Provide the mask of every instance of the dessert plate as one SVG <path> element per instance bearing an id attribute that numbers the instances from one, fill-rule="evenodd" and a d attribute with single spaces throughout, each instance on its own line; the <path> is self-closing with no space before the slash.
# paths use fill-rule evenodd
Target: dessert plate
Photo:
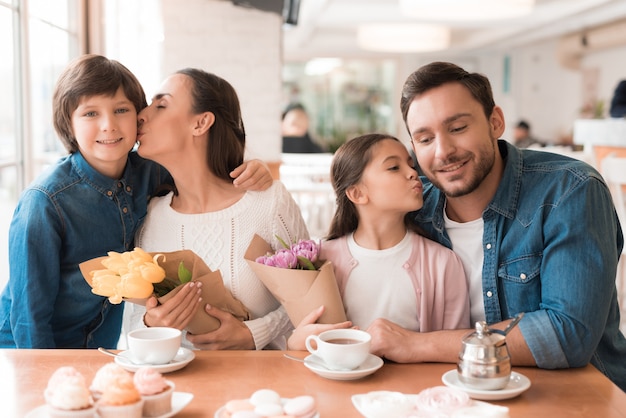
<path id="1" fill-rule="evenodd" d="M 185 407 L 190 403 L 194 396 L 192 393 L 182 392 L 174 392 L 172 395 L 172 402 L 171 400 L 172 407 L 171 411 L 167 413 L 153 418 L 168 418 L 172 417 L 177 414 Z M 42 405 L 30 411 L 26 416 L 26 418 L 49 418 L 49 416 L 46 405 Z M 95 413 L 93 417 L 96 417 Z"/>
<path id="2" fill-rule="evenodd" d="M 319 364 L 323 364 L 323 360 L 314 355 L 307 356 L 304 360 L 304 365 L 317 374 L 322 377 L 334 380 L 352 380 L 359 379 L 374 373 L 383 366 L 384 362 L 381 358 L 373 354 L 369 354 L 366 360 L 360 366 L 353 370 L 343 371 L 338 371 L 327 369 Z"/>
<path id="3" fill-rule="evenodd" d="M 458 374 L 456 369 L 447 372 L 442 376 L 442 380 L 445 385 L 451 387 L 461 390 L 468 394 L 472 399 L 487 400 L 498 400 L 509 399 L 517 396 L 528 389 L 531 385 L 530 380 L 525 376 L 516 372 L 511 373 L 510 381 L 505 388 L 498 390 L 485 390 L 473 389 L 466 386 L 458 379 Z"/>
<path id="4" fill-rule="evenodd" d="M 176 356 L 168 363 L 160 365 L 145 365 L 163 374 L 171 372 L 181 369 L 194 359 L 195 355 L 193 351 L 182 346 L 178 351 Z M 128 371 L 133 372 L 137 371 L 137 370 L 144 365 L 133 363 L 130 358 L 130 351 L 123 351 L 115 358 L 115 362 Z"/>
<path id="5" fill-rule="evenodd" d="M 214 415 L 214 418 L 225 418 L 230 416 L 227 411 L 225 405 L 224 405 L 217 410 Z M 287 398 L 281 398 L 281 402 L 283 405 L 289 400 L 291 399 Z M 314 413 L 316 414 L 310 417 L 312 418 L 320 418 L 320 417 L 319 413 Z"/>

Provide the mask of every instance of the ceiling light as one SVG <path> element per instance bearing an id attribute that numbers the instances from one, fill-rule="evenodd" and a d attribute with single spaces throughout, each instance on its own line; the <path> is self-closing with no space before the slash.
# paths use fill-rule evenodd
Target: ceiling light
<path id="1" fill-rule="evenodd" d="M 477 21 L 512 18 L 522 16 L 531 13 L 534 6 L 535 0 L 401 0 L 399 2 L 402 13 L 408 16 L 428 20 L 432 20 L 444 22 L 449 21 Z"/>
<path id="2" fill-rule="evenodd" d="M 359 26 L 357 34 L 357 40 L 359 47 L 366 50 L 388 52 L 406 53 L 413 52 L 422 52 L 440 50 L 447 48 L 450 42 L 450 32 L 448 28 L 439 25 L 423 24 L 408 24 L 392 23 L 390 24 L 368 24 Z"/>

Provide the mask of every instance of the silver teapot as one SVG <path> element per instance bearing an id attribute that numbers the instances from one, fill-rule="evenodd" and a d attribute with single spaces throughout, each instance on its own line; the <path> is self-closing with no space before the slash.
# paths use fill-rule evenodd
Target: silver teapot
<path id="1" fill-rule="evenodd" d="M 477 390 L 497 390 L 505 388 L 509 383 L 511 372 L 511 364 L 509 352 L 506 343 L 506 335 L 519 321 L 524 313 L 520 313 L 509 324 L 504 331 L 495 329 L 489 329 L 485 321 L 476 322 L 475 331 L 465 336 L 462 342 L 462 348 L 459 354 L 459 361 L 457 365 L 458 378 L 465 386 Z"/>

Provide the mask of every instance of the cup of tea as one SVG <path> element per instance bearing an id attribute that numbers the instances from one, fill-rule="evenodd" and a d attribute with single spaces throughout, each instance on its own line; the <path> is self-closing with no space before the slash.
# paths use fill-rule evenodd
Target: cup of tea
<path id="1" fill-rule="evenodd" d="M 156 365 L 169 363 L 176 355 L 181 344 L 182 338 L 182 333 L 180 329 L 165 327 L 148 327 L 150 328 L 137 329 L 129 332 L 127 336 L 127 342 L 131 357 L 134 362 L 140 364 L 149 364 Z"/>
<path id="2" fill-rule="evenodd" d="M 370 334 L 364 331 L 355 329 L 336 329 L 323 332 L 318 335 L 310 335 L 306 338 L 305 343 L 307 349 L 310 353 L 319 357 L 330 370 L 343 371 L 356 369 L 359 366 L 366 360 L 369 354 L 371 339 Z"/>

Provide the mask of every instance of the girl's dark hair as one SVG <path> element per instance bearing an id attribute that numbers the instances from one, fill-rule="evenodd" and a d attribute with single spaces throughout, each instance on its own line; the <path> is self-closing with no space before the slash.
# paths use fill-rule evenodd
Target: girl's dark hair
<path id="1" fill-rule="evenodd" d="M 71 117 L 83 98 L 101 95 L 107 95 L 114 96 L 120 87 L 125 95 L 133 104 L 137 113 L 147 106 L 145 94 L 137 78 L 127 68 L 117 61 L 109 59 L 103 56 L 92 54 L 87 54 L 79 57 L 70 63 L 61 74 L 55 86 L 53 97 L 53 121 L 54 127 L 60 139 L 69 153 L 78 152 L 78 144 L 73 132 Z"/>
<path id="2" fill-rule="evenodd" d="M 457 82 L 466 87 L 474 98 L 480 103 L 487 118 L 492 114 L 495 104 L 490 83 L 488 79 L 484 75 L 476 73 L 470 73 L 457 65 L 447 62 L 433 62 L 421 67 L 410 75 L 405 82 L 402 90 L 400 107 L 403 119 L 406 124 L 408 110 L 415 97 L 429 90 L 440 86 L 447 83 Z"/>
<path id="3" fill-rule="evenodd" d="M 175 73 L 188 76 L 192 83 L 191 93 L 192 97 L 192 110 L 197 114 L 205 112 L 210 112 L 214 114 L 215 120 L 209 131 L 208 139 L 209 143 L 208 151 L 206 156 L 209 169 L 219 178 L 231 182 L 230 172 L 243 163 L 245 147 L 245 131 L 241 113 L 239 100 L 236 92 L 232 85 L 217 75 L 195 68 L 185 68 Z"/>

